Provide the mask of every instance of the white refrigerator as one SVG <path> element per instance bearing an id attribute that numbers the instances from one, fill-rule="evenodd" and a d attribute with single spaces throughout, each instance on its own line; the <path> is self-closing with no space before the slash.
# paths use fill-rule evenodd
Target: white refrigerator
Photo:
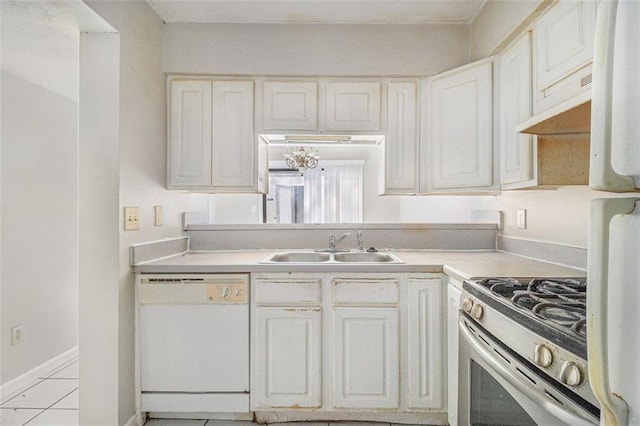
<path id="1" fill-rule="evenodd" d="M 601 198 L 595 199 L 590 204 L 587 312 L 587 330 L 589 379 L 594 392 L 601 405 L 601 425 L 640 425 L 640 0 L 600 0 L 598 6 L 593 71 L 591 134 L 590 185 L 593 189 L 609 192 Z"/>

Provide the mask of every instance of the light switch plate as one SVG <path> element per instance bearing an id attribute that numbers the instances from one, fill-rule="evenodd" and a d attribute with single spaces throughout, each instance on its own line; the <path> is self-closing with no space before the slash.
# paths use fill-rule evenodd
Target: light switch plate
<path id="1" fill-rule="evenodd" d="M 155 226 L 162 226 L 163 224 L 163 207 L 158 205 L 159 206 L 154 206 L 154 210 L 155 216 L 154 222 Z"/>
<path id="2" fill-rule="evenodd" d="M 520 229 L 526 229 L 526 209 L 522 209 L 517 211 L 517 228 Z"/>
<path id="3" fill-rule="evenodd" d="M 124 230 L 140 230 L 139 211 L 139 207 L 125 207 L 124 214 Z"/>

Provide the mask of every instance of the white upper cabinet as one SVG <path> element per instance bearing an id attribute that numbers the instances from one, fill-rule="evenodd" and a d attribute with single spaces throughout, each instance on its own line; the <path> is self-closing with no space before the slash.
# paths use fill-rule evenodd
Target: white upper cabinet
<path id="1" fill-rule="evenodd" d="M 289 130 L 312 131 L 318 130 L 318 83 L 305 81 L 265 81 L 263 85 L 263 130 Z"/>
<path id="2" fill-rule="evenodd" d="M 426 139 L 428 164 L 426 171 L 431 180 L 427 184 L 427 190 L 443 190 L 473 188 L 486 188 L 492 186 L 492 163 L 493 159 L 492 126 L 492 60 L 484 60 L 445 73 L 431 79 L 428 98 Z"/>
<path id="3" fill-rule="evenodd" d="M 208 192 L 264 192 L 266 185 L 266 161 L 265 150 L 260 148 L 254 134 L 254 96 L 253 81 L 209 80 L 183 80 L 175 79 L 170 82 L 168 160 L 168 188 L 192 190 Z"/>
<path id="4" fill-rule="evenodd" d="M 381 82 L 353 82 L 326 82 L 326 108 L 325 125 L 327 131 L 381 131 Z"/>
<path id="5" fill-rule="evenodd" d="M 418 82 L 389 82 L 388 87 L 388 105 L 387 132 L 385 142 L 384 187 L 383 192 L 387 194 L 400 193 L 398 194 L 415 193 L 419 192 L 419 167 L 418 112 Z"/>
<path id="6" fill-rule="evenodd" d="M 530 118 L 532 113 L 531 50 L 531 33 L 528 31 L 507 50 L 503 54 L 500 59 L 500 160 L 501 182 L 503 189 L 507 189 L 510 184 L 533 185 L 529 182 L 533 179 L 533 135 L 517 133 L 515 129 L 518 124 Z"/>
<path id="7" fill-rule="evenodd" d="M 593 44 L 595 28 L 595 0 L 576 1 L 572 0 L 561 0 L 536 22 L 533 27 L 533 36 L 535 56 L 535 63 L 536 93 L 534 107 L 534 115 L 538 113 L 569 99 L 580 93 L 588 90 L 591 82 L 591 64 L 593 53 Z"/>
<path id="8" fill-rule="evenodd" d="M 169 171 L 169 187 L 204 186 L 211 184 L 211 102 L 211 81 L 173 81 L 170 88 L 169 127 L 169 143 L 168 147 Z"/>
<path id="9" fill-rule="evenodd" d="M 256 156 L 253 127 L 253 81 L 213 81 L 212 134 L 212 185 L 219 187 L 251 188 L 254 183 Z"/>

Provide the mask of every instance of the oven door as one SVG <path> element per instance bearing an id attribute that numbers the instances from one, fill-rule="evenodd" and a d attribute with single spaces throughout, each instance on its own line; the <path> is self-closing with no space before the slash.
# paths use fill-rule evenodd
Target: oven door
<path id="1" fill-rule="evenodd" d="M 492 336 L 487 333 L 465 314 L 461 311 L 459 325 L 459 394 L 458 419 L 460 425 L 515 425 L 519 426 L 536 425 L 593 425 L 599 422 L 598 418 L 586 411 L 577 403 L 568 398 L 561 390 L 555 389 L 527 365 L 497 343 Z"/>

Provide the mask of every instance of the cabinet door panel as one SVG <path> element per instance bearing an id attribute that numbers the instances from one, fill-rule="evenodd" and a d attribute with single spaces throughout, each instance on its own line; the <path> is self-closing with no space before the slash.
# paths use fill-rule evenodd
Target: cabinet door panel
<path id="1" fill-rule="evenodd" d="M 418 140 L 418 133 L 417 84 L 410 82 L 389 83 L 388 96 L 388 129 L 385 141 L 385 193 L 413 193 L 418 192 L 419 179 L 418 172 L 419 163 Z"/>
<path id="2" fill-rule="evenodd" d="M 169 185 L 211 185 L 211 81 L 172 81 L 171 88 L 169 158 Z"/>
<path id="3" fill-rule="evenodd" d="M 378 131 L 381 127 L 381 85 L 377 82 L 333 82 L 326 85 L 326 130 L 331 131 Z"/>
<path id="4" fill-rule="evenodd" d="M 397 408 L 399 404 L 399 350 L 398 313 L 397 309 L 345 308 L 337 308 L 333 312 L 335 346 L 334 359 L 334 406 L 342 408 Z"/>
<path id="5" fill-rule="evenodd" d="M 314 308 L 257 308 L 256 313 L 256 369 L 254 373 L 256 378 L 256 393 L 253 397 L 257 407 L 321 407 L 321 313 L 319 307 Z"/>
<path id="6" fill-rule="evenodd" d="M 595 0 L 583 0 L 579 1 L 561 0 L 552 8 L 534 25 L 533 30 L 536 87 L 533 109 L 535 115 L 568 100 L 590 89 L 592 76 L 591 65 L 593 52 L 595 29 L 595 17 L 596 13 Z"/>
<path id="7" fill-rule="evenodd" d="M 408 286 L 408 358 L 408 408 L 443 408 L 443 386 L 444 380 L 442 368 L 442 340 L 441 287 L 442 285 L 440 279 L 420 279 L 410 278 Z"/>
<path id="8" fill-rule="evenodd" d="M 431 153 L 432 185 L 434 189 L 444 189 L 491 186 L 492 182 L 492 80 L 491 61 L 479 64 L 433 80 L 430 116 L 430 141 L 432 145 Z"/>
<path id="9" fill-rule="evenodd" d="M 255 159 L 255 145 L 253 131 L 253 81 L 213 81 L 212 138 L 212 185 L 220 187 L 254 187 L 254 171 L 257 166 Z"/>
<path id="10" fill-rule="evenodd" d="M 318 117 L 317 104 L 318 86 L 317 82 L 272 82 L 266 81 L 264 85 L 263 126 L 264 130 L 318 130 Z"/>
<path id="11" fill-rule="evenodd" d="M 534 29 L 534 34 L 538 54 L 537 67 L 537 86 L 539 90 L 543 90 L 557 81 L 568 73 L 586 64 L 591 60 L 593 53 L 593 43 L 595 19 L 595 2 L 591 0 L 583 1 L 561 1 L 537 22 Z"/>
<path id="12" fill-rule="evenodd" d="M 501 59 L 500 84 L 500 135 L 501 157 L 501 183 L 512 183 L 525 181 L 533 179 L 533 135 L 518 133 L 514 130 L 518 124 L 531 117 L 532 106 L 531 69 L 531 48 L 530 33 L 528 32 L 520 40 L 504 53 Z"/>

